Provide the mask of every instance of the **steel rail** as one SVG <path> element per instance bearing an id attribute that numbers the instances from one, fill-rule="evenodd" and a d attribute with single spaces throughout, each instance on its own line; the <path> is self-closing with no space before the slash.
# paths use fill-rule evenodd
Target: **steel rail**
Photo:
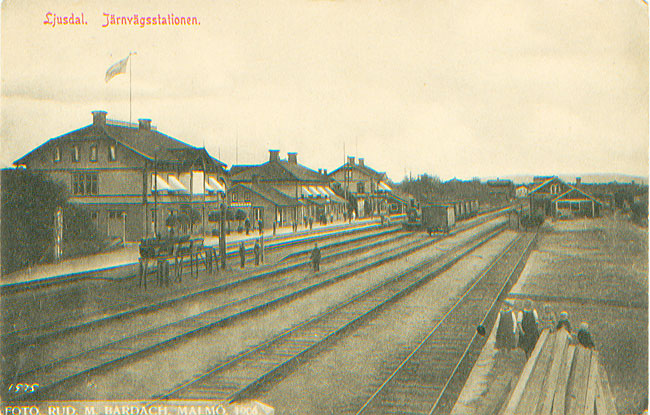
<path id="1" fill-rule="evenodd" d="M 281 285 L 269 288 L 263 291 L 217 306 L 163 325 L 159 326 L 97 346 L 74 355 L 67 356 L 20 373 L 17 376 L 25 376 L 80 357 L 89 353 L 98 351 L 118 344 L 125 341 L 152 334 L 162 330 L 199 319 L 208 314 L 223 310 L 256 298 L 300 284 L 313 279 L 318 279 L 328 274 L 334 273 L 360 262 L 369 261 L 367 257 L 334 268 L 320 274 L 310 274 L 303 278 Z M 322 288 L 333 283 L 380 265 L 427 246 L 432 242 L 426 241 L 418 246 L 409 248 L 405 251 L 373 262 L 364 266 L 324 280 L 320 282 L 306 287 L 262 304 L 257 307 L 268 307 L 291 299 L 297 295 L 304 294 L 318 288 Z M 394 247 L 375 255 L 375 257 L 393 252 L 422 242 L 420 239 L 400 246 Z M 249 312 L 258 309 L 254 307 L 221 319 L 214 324 L 220 324 L 230 320 L 235 317 L 240 317 Z"/>
<path id="2" fill-rule="evenodd" d="M 449 316 L 483 278 L 516 243 L 522 238 L 518 237 L 507 246 L 490 264 L 486 269 L 484 269 L 476 280 L 454 304 L 440 319 L 423 340 L 419 342 L 417 346 L 406 356 L 377 389 L 365 402 L 355 414 L 358 415 L 362 413 L 373 401 L 377 395 L 379 395 L 389 383 L 397 374 L 427 342 L 439 329 Z"/>
<path id="3" fill-rule="evenodd" d="M 398 253 L 382 259 L 309 287 L 307 287 L 267 303 L 258 305 L 241 313 L 238 313 L 185 332 L 136 351 L 102 363 L 95 366 L 54 381 L 46 385 L 42 385 L 39 389 L 39 394 L 53 387 L 84 375 L 133 358 L 143 354 L 177 342 L 182 339 L 186 339 L 193 335 L 198 334 L 241 316 L 245 313 L 248 313 L 267 308 L 272 304 L 286 301 L 313 290 L 358 273 L 403 256 L 430 245 L 439 240 L 428 240 L 421 244 Z M 56 362 L 53 362 L 46 367 L 34 369 L 28 373 L 31 374 L 54 367 L 57 364 L 64 363 L 80 356 L 73 356 L 69 359 L 62 359 Z M 124 338 L 110 344 L 108 346 L 114 345 L 121 342 L 127 342 L 133 338 Z M 132 337 L 142 337 L 151 332 L 145 332 Z M 18 400 L 27 397 L 27 394 L 14 397 Z M 196 315 L 182 321 L 186 321 L 197 318 Z M 169 324 L 155 330 L 160 330 L 169 327 Z M 398 249 L 400 247 L 389 250 L 388 252 Z M 410 244 L 419 243 L 416 241 Z M 93 352 L 98 350 L 90 350 Z"/>
<path id="4" fill-rule="evenodd" d="M 117 303 L 103 309 L 86 314 L 72 316 L 68 318 L 49 322 L 36 327 L 23 328 L 17 331 L 2 333 L 3 340 L 15 333 L 46 328 L 52 329 L 52 325 L 74 319 L 78 320 L 84 317 L 100 314 L 99 318 L 59 329 L 42 335 L 20 340 L 10 343 L 4 342 L 5 346 L 12 347 L 26 346 L 75 331 L 85 329 L 92 326 L 109 322 L 115 319 L 121 319 L 133 314 L 139 314 L 165 307 L 170 307 L 180 302 L 206 295 L 241 284 L 248 283 L 256 280 L 273 276 L 277 274 L 292 271 L 308 264 L 308 262 L 300 262 L 293 265 L 272 269 L 276 265 L 269 267 L 270 271 L 250 276 L 232 281 L 228 283 L 211 287 L 157 302 L 144 302 L 145 305 L 106 315 L 117 307 L 124 305 L 132 306 L 132 302 Z M 508 207 L 491 211 L 467 220 L 463 225 L 457 227 L 447 235 L 454 235 L 467 229 L 477 226 L 503 214 L 512 208 Z M 359 252 L 379 246 L 381 242 L 377 245 L 361 247 L 356 251 L 344 251 L 339 254 L 343 256 Z M 371 238 L 377 238 L 393 232 L 391 230 L 372 235 Z M 323 246 L 322 250 L 329 249 L 332 244 L 336 248 L 341 247 L 340 242 Z M 360 237 L 352 240 L 349 244 L 356 243 L 369 237 Z M 333 255 L 323 257 L 323 261 L 338 258 Z M 399 239 L 405 237 L 404 233 L 395 238 Z M 382 243 L 385 244 L 390 243 L 391 239 Z M 309 251 L 300 251 L 303 255 Z"/>
<path id="5" fill-rule="evenodd" d="M 25 332 L 46 329 L 52 329 L 53 325 L 75 319 L 81 319 L 95 315 L 102 316 L 81 323 L 65 327 L 39 335 L 5 344 L 11 346 L 25 346 L 74 331 L 84 329 L 94 325 L 101 324 L 114 320 L 166 307 L 174 306 L 180 302 L 195 299 L 209 294 L 266 278 L 290 272 L 310 264 L 309 261 L 302 261 L 298 260 L 291 265 L 279 266 L 277 264 L 269 265 L 266 272 L 253 274 L 247 273 L 245 277 L 234 276 L 233 280 L 224 284 L 214 286 L 156 302 L 145 302 L 140 306 L 107 315 L 107 313 L 122 305 L 132 305 L 132 302 L 116 303 L 108 307 L 85 314 L 78 315 L 55 321 L 50 321 L 45 324 L 23 328 L 2 335 L 4 339 L 10 336 Z M 349 254 L 358 253 L 408 237 L 408 234 L 401 234 L 391 238 L 373 243 L 331 254 L 323 257 L 323 261 L 329 261 Z M 348 244 L 335 243 L 334 248 L 343 248 L 347 245 L 359 243 L 368 238 L 360 237 L 353 240 Z M 373 239 L 392 234 L 392 232 L 384 232 L 370 236 Z M 322 250 L 330 249 L 330 245 L 325 245 Z M 308 251 L 300 251 L 303 255 Z M 214 282 L 210 281 L 209 286 Z"/>
<path id="6" fill-rule="evenodd" d="M 482 321 L 482 326 L 487 319 L 489 315 L 494 311 L 495 307 L 499 302 L 503 296 L 505 289 L 511 284 L 511 280 L 519 267 L 530 252 L 530 248 L 537 238 L 537 232 L 535 237 L 530 240 L 522 253 L 516 262 L 515 265 L 509 275 L 505 280 L 495 299 L 492 302 L 488 310 L 484 315 Z M 436 410 L 456 373 L 466 358 L 477 337 L 478 332 L 475 332 L 462 355 L 439 394 L 436 400 L 429 411 L 429 415 L 432 415 Z"/>
<path id="7" fill-rule="evenodd" d="M 391 382 L 403 369 L 424 347 L 429 345 L 434 335 L 447 324 L 454 325 L 459 323 L 453 321 L 454 311 L 462 312 L 461 307 L 469 301 L 477 299 L 470 297 L 493 268 L 508 254 L 515 248 L 524 236 L 519 236 L 496 258 L 491 262 L 490 266 L 483 271 L 480 276 L 458 299 L 445 313 L 429 333 L 400 363 L 397 368 L 392 371 L 390 375 L 366 401 L 356 413 L 358 415 L 370 407 L 377 409 L 373 404 L 380 394 L 386 393 L 391 386 Z M 436 410 L 448 388 L 468 354 L 476 338 L 477 331 L 472 329 L 473 335 L 462 352 L 458 361 L 453 368 L 442 386 L 428 385 L 427 387 L 433 389 L 439 389 L 436 400 L 430 410 L 422 413 L 432 413 Z M 491 296 L 493 298 L 481 322 L 485 322 L 486 318 L 492 311 L 516 272 L 524 260 L 535 238 L 529 241 L 509 273 L 495 295 Z M 493 282 L 487 282 L 487 286 L 482 289 L 489 291 L 494 286 Z M 429 392 L 425 397 L 431 397 Z M 393 386 L 399 389 L 399 385 Z"/>
<path id="8" fill-rule="evenodd" d="M 300 357 L 313 350 L 341 333 L 401 297 L 452 266 L 464 257 L 503 231 L 504 224 L 497 229 L 482 233 L 472 240 L 457 247 L 456 252 L 461 251 L 461 253 L 448 260 L 437 268 L 412 282 L 406 281 L 406 277 L 413 276 L 438 262 L 442 262 L 442 258 L 452 256 L 452 253 L 445 253 L 434 259 L 427 259 L 388 280 L 357 295 L 348 301 L 323 312 L 307 321 L 280 334 L 264 343 L 241 354 L 209 370 L 198 377 L 187 382 L 167 393 L 157 397 L 149 404 L 174 396 L 207 378 L 231 366 L 252 354 L 259 352 L 297 332 L 319 322 L 328 317 L 336 320 L 336 313 L 353 304 L 360 304 L 364 301 L 372 302 L 372 295 L 378 295 L 381 300 L 377 305 L 370 304 L 370 309 L 365 311 L 348 321 L 344 325 L 333 328 L 324 337 L 298 353 L 291 355 L 280 365 L 274 367 L 243 387 L 228 396 L 226 400 L 237 399 L 247 392 L 254 388 Z M 390 285 L 398 283 L 405 280 L 408 286 L 399 289 L 396 293 L 392 293 L 386 298 L 381 298 L 381 288 L 390 291 Z M 477 243 L 473 243 L 477 239 L 481 240 Z"/>

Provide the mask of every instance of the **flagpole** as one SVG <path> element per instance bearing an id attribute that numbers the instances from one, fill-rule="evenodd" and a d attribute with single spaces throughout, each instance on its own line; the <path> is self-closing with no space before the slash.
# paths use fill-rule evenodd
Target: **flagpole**
<path id="1" fill-rule="evenodd" d="M 132 62 L 130 59 L 132 52 L 130 52 L 129 55 L 129 107 L 129 124 L 133 123 L 132 122 L 132 69 Z"/>

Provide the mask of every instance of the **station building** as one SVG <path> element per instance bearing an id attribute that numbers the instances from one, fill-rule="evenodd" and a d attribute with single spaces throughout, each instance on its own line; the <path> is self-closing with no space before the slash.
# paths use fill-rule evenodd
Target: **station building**
<path id="1" fill-rule="evenodd" d="M 575 186 L 568 184 L 556 177 L 551 177 L 535 182 L 528 194 L 531 213 L 555 217 L 596 217 L 600 216 L 603 204 L 587 192 Z"/>
<path id="2" fill-rule="evenodd" d="M 14 162 L 17 166 L 44 173 L 53 180 L 62 183 L 70 192 L 70 201 L 87 208 L 98 229 L 104 231 L 110 236 L 132 241 L 167 232 L 167 218 L 183 213 L 191 219 L 187 232 L 200 232 L 204 230 L 209 212 L 218 210 L 220 204 L 226 201 L 225 194 L 228 183 L 224 163 L 214 158 L 203 148 L 194 147 L 160 132 L 152 125 L 150 119 L 140 119 L 138 124 L 108 119 L 106 111 L 93 111 L 93 124 L 51 139 Z"/>
<path id="3" fill-rule="evenodd" d="M 332 186 L 336 192 L 351 201 L 355 215 L 360 218 L 377 214 L 389 214 L 404 213 L 409 204 L 409 198 L 391 188 L 387 181 L 386 173 L 377 171 L 366 165 L 364 158 L 359 158 L 357 163 L 354 156 L 349 156 L 347 162 L 329 174 L 329 178 L 333 181 Z"/>
<path id="4" fill-rule="evenodd" d="M 269 161 L 260 165 L 248 166 L 233 166 L 230 172 L 232 187 L 228 193 L 230 206 L 234 209 L 243 209 L 247 214 L 254 228 L 260 219 L 264 228 L 272 228 L 274 221 L 278 227 L 304 223 L 309 217 L 316 221 L 324 214 L 328 221 L 342 219 L 345 203 L 330 187 L 330 180 L 326 173 L 315 171 L 298 163 L 296 152 L 290 152 L 287 159 L 280 159 L 279 150 L 269 150 Z"/>

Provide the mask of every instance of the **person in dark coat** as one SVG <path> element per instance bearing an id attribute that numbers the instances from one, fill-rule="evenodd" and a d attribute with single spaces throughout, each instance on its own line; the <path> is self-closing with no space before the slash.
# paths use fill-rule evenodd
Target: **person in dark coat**
<path id="1" fill-rule="evenodd" d="M 309 219 L 309 229 L 312 230 L 313 228 L 313 221 L 314 223 L 313 217 L 310 216 Z"/>
<path id="2" fill-rule="evenodd" d="M 535 347 L 540 334 L 538 324 L 539 319 L 537 312 L 534 308 L 531 300 L 526 300 L 523 311 L 519 313 L 519 317 L 518 320 L 521 333 L 519 340 L 519 345 L 524 351 L 527 358 L 529 357 Z"/>
<path id="3" fill-rule="evenodd" d="M 242 268 L 242 270 L 245 266 L 245 246 L 243 241 L 242 241 L 239 248 L 240 264 L 240 268 Z"/>
<path id="4" fill-rule="evenodd" d="M 264 263 L 264 238 L 262 234 L 259 239 L 260 245 L 260 259 L 261 263 Z"/>
<path id="5" fill-rule="evenodd" d="M 559 316 L 559 318 L 556 326 L 556 330 L 558 330 L 562 328 L 566 329 L 570 334 L 571 332 L 571 325 L 569 319 L 568 313 L 566 311 L 562 311 Z"/>
<path id="6" fill-rule="evenodd" d="M 260 252 L 261 252 L 259 243 L 260 242 L 256 241 L 253 249 L 254 255 L 255 265 L 258 266 L 259 266 L 260 262 Z"/>
<path id="7" fill-rule="evenodd" d="M 314 271 L 319 271 L 320 267 L 321 255 L 321 251 L 316 242 L 313 249 L 311 252 L 311 259 Z"/>
<path id="8" fill-rule="evenodd" d="M 579 327 L 578 333 L 577 334 L 578 342 L 584 347 L 592 349 L 596 347 L 589 331 L 589 327 L 586 322 L 582 322 Z"/>
<path id="9" fill-rule="evenodd" d="M 513 349 L 517 346 L 516 337 L 517 326 L 515 314 L 513 309 L 513 305 L 510 301 L 506 300 L 499 316 L 499 322 L 497 328 L 495 343 L 495 349 L 508 351 Z"/>

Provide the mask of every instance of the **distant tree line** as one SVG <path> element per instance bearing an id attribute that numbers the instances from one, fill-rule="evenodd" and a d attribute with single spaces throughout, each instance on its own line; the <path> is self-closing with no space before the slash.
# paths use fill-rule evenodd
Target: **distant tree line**
<path id="1" fill-rule="evenodd" d="M 69 195 L 67 189 L 62 185 L 45 178 L 42 174 L 20 169 L 2 169 L 1 222 L 2 244 L 2 273 L 7 274 L 35 264 L 51 262 L 54 257 L 55 225 L 54 217 L 58 207 L 63 209 L 63 242 L 62 247 L 63 257 L 70 257 L 97 252 L 101 249 L 105 237 L 97 232 L 88 212 L 84 208 L 68 203 Z"/>
<path id="2" fill-rule="evenodd" d="M 481 181 L 477 178 L 470 180 L 464 180 L 452 179 L 443 183 L 438 177 L 427 174 L 423 174 L 415 178 L 406 177 L 397 185 L 399 189 L 408 193 L 415 197 L 421 203 L 430 203 L 461 200 L 470 200 L 477 199 L 481 204 L 498 205 L 504 202 L 508 199 L 514 197 L 514 187 L 503 189 L 496 189 Z"/>

